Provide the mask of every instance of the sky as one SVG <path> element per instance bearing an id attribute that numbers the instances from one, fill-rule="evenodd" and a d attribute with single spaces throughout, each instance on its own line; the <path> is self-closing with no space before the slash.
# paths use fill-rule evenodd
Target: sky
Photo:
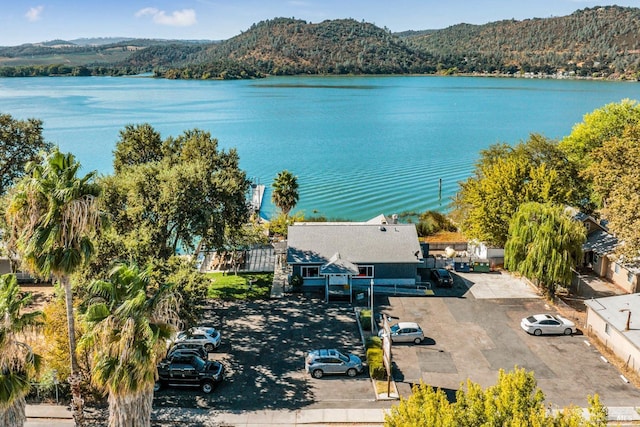
<path id="1" fill-rule="evenodd" d="M 481 24 L 506 19 L 544 18 L 567 15 L 579 9 L 610 5 L 640 7 L 640 0 L 597 1 L 587 0 L 291 0 L 35 0 L 3 0 L 0 10 L 0 46 L 12 46 L 58 39 L 71 40 L 79 38 L 114 37 L 177 39 L 225 40 L 246 31 L 252 24 L 277 17 L 297 18 L 313 23 L 334 19 L 350 18 L 375 24 L 395 32 L 410 30 L 439 29 L 460 23 Z"/>

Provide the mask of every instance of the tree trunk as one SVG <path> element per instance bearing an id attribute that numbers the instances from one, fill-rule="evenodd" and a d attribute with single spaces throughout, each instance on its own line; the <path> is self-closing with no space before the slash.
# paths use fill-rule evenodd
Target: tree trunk
<path id="1" fill-rule="evenodd" d="M 73 302 L 73 297 L 70 279 L 65 275 L 61 275 L 59 279 L 65 291 L 65 301 L 67 321 L 71 367 L 71 373 L 68 379 L 72 395 L 71 408 L 76 427 L 84 427 L 84 414 L 83 410 L 84 404 L 81 393 L 81 384 L 82 378 L 77 360 L 76 351 L 75 322 Z"/>
<path id="2" fill-rule="evenodd" d="M 134 394 L 124 395 L 116 395 L 112 392 L 109 393 L 109 427 L 150 427 L 150 423 L 153 399 L 153 384 Z"/>
<path id="3" fill-rule="evenodd" d="M 23 427 L 26 420 L 25 410 L 26 404 L 24 397 L 20 397 L 15 399 L 14 399 L 12 403 L 7 407 L 0 408 L 0 425 L 4 427 Z"/>

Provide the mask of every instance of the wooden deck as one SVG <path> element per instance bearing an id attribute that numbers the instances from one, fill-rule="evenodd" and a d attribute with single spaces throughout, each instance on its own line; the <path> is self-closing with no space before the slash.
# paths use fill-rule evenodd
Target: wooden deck
<path id="1" fill-rule="evenodd" d="M 237 267 L 237 272 L 274 272 L 276 261 L 276 256 L 274 247 L 270 245 L 264 246 L 256 246 L 244 251 L 237 251 L 207 252 L 200 267 L 200 272 L 235 272 Z"/>

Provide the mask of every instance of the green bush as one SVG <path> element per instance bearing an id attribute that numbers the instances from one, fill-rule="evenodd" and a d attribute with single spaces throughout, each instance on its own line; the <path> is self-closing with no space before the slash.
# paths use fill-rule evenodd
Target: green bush
<path id="1" fill-rule="evenodd" d="M 385 379 L 386 375 L 386 370 L 383 363 L 382 340 L 378 337 L 369 337 L 366 342 L 366 358 L 370 376 L 372 379 L 381 380 Z"/>
<path id="2" fill-rule="evenodd" d="M 369 309 L 365 309 L 360 311 L 360 321 L 362 329 L 366 331 L 371 329 L 371 310 Z"/>

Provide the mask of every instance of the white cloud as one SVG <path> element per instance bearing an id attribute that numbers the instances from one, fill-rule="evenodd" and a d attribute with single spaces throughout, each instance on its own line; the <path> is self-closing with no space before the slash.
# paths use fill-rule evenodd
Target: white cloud
<path id="1" fill-rule="evenodd" d="M 29 9 L 25 15 L 28 21 L 33 22 L 40 20 L 41 18 L 42 13 L 44 9 L 44 6 L 40 5 L 40 6 L 33 7 L 29 8 Z"/>
<path id="2" fill-rule="evenodd" d="M 176 26 L 189 26 L 193 25 L 197 22 L 196 17 L 196 12 L 192 9 L 186 9 L 174 11 L 168 16 L 166 12 L 155 8 L 150 7 L 139 10 L 135 15 L 136 17 L 151 16 L 154 22 L 161 25 Z"/>

